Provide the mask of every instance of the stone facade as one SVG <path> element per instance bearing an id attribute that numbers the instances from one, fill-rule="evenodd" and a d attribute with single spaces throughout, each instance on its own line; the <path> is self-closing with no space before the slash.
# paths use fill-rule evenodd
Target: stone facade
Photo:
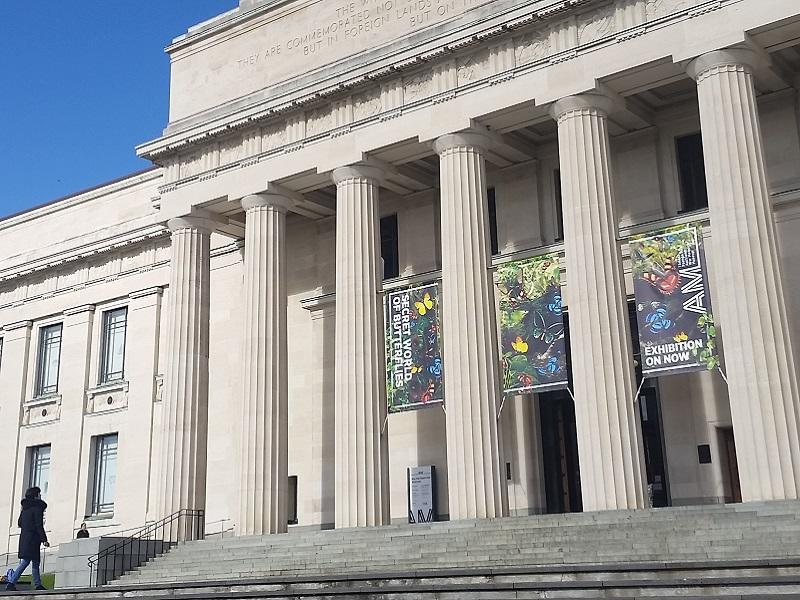
<path id="1" fill-rule="evenodd" d="M 800 12 L 792 0 L 389 0 L 335 3 L 319 0 L 243 0 L 238 8 L 189 30 L 168 47 L 173 69 L 170 121 L 162 137 L 137 148 L 156 168 L 0 221 L 0 411 L 7 433 L 0 441 L 12 484 L 0 489 L 0 535 L 15 552 L 17 503 L 30 478 L 30 448 L 50 444 L 47 529 L 55 543 L 67 542 L 86 518 L 94 535 L 135 527 L 181 508 L 206 508 L 207 531 L 280 532 L 287 527 L 289 477 L 296 477 L 296 527 L 376 526 L 407 515 L 406 468 L 436 465 L 439 515 L 460 518 L 555 511 L 577 474 L 553 467 L 555 432 L 576 445 L 582 504 L 588 510 L 646 506 L 648 476 L 674 505 L 721 502 L 741 494 L 743 500 L 796 498 L 800 463 L 796 361 L 800 282 L 800 110 L 798 106 Z M 634 360 L 626 304 L 633 294 L 627 237 L 669 225 L 702 221 L 729 382 L 716 372 L 675 375 L 648 382 L 659 411 L 645 416 L 635 404 Z M 564 302 L 570 311 L 575 433 L 545 409 L 549 399 L 530 395 L 501 399 L 492 268 L 507 261 L 554 252 L 562 257 Z M 446 407 L 387 415 L 385 410 L 381 296 L 391 289 L 440 279 L 443 289 Z M 685 215 L 676 138 L 702 132 L 709 206 Z M 119 434 L 113 510 L 92 517 L 94 437 Z M 119 306 L 128 308 L 124 379 L 100 386 L 104 314 Z M 46 395 L 36 394 L 40 330 L 63 323 L 58 390 Z M 381 280 L 379 217 L 397 214 L 399 277 Z M 656 419 L 664 476 L 646 473 L 642 421 Z M 487 189 L 495 190 L 497 253 L 491 253 Z"/>

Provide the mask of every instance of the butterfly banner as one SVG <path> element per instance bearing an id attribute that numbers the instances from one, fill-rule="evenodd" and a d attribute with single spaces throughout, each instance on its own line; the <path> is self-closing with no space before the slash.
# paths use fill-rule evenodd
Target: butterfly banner
<path id="1" fill-rule="evenodd" d="M 521 393 L 566 387 L 568 382 L 565 340 L 558 256 L 549 255 L 505 264 L 497 268 L 496 279 L 498 289 L 501 332 L 501 347 L 504 393 Z"/>
<path id="2" fill-rule="evenodd" d="M 422 407 L 444 401 L 443 369 L 440 338 L 439 301 L 439 292 L 437 283 L 391 292 L 385 298 L 387 389 L 388 408 L 390 413 Z"/>
<path id="3" fill-rule="evenodd" d="M 716 342 L 716 328 L 711 308 L 705 259 L 702 240 L 702 226 L 698 224 L 687 224 L 631 238 L 629 243 L 631 255 L 642 369 L 645 376 L 653 376 L 698 370 L 714 370 L 719 364 Z"/>

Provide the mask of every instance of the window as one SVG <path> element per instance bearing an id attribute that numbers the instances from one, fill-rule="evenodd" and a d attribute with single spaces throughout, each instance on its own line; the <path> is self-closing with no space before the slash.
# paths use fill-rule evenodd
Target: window
<path id="1" fill-rule="evenodd" d="M 41 328 L 40 334 L 35 392 L 36 397 L 57 393 L 58 387 L 62 333 L 62 324 L 56 324 Z"/>
<path id="2" fill-rule="evenodd" d="M 102 347 L 100 379 L 100 383 L 105 383 L 122 380 L 124 376 L 124 367 L 127 321 L 127 308 L 122 308 L 108 311 L 103 314 Z"/>
<path id="3" fill-rule="evenodd" d="M 108 435 L 94 437 L 93 476 L 93 488 L 91 508 L 91 515 L 102 515 L 114 512 L 114 499 L 117 465 L 118 435 L 113 433 Z"/>
<path id="4" fill-rule="evenodd" d="M 554 195 L 555 221 L 555 232 L 554 241 L 557 242 L 563 241 L 564 236 L 563 227 L 563 218 L 562 193 L 560 169 L 555 169 L 553 176 Z"/>
<path id="5" fill-rule="evenodd" d="M 289 476 L 288 489 L 288 524 L 292 525 L 298 523 L 297 508 L 298 488 L 297 490 L 298 476 Z"/>
<path id="6" fill-rule="evenodd" d="M 676 151 L 682 206 L 681 212 L 689 212 L 708 207 L 708 200 L 701 133 L 690 135 L 676 138 Z"/>
<path id="7" fill-rule="evenodd" d="M 487 190 L 488 204 L 488 208 L 489 228 L 491 253 L 493 256 L 499 254 L 496 202 L 496 196 L 494 187 Z"/>
<path id="8" fill-rule="evenodd" d="M 48 489 L 51 449 L 51 445 L 41 445 L 28 448 L 28 476 L 27 487 L 39 487 L 41 491 L 41 497 L 46 498 Z"/>
<path id="9" fill-rule="evenodd" d="M 399 248 L 398 219 L 396 214 L 381 218 L 380 223 L 381 253 L 381 257 L 383 260 L 383 279 L 389 279 L 399 277 Z"/>

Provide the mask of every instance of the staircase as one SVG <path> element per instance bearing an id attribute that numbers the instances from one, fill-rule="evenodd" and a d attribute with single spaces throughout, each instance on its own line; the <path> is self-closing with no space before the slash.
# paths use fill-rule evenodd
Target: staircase
<path id="1" fill-rule="evenodd" d="M 102 598 L 113 596 L 160 598 L 179 596 L 187 600 L 219 598 L 361 598 L 365 600 L 435 600 L 551 598 L 800 598 L 800 502 L 773 503 L 606 512 L 389 526 L 380 528 L 320 531 L 197 541 L 183 544 L 103 588 L 74 592 L 73 598 Z"/>

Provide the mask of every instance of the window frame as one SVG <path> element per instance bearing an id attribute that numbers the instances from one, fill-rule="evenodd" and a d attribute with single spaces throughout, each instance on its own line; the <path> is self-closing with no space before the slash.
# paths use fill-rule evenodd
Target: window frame
<path id="1" fill-rule="evenodd" d="M 34 397 L 38 398 L 50 396 L 58 394 L 59 388 L 61 354 L 63 343 L 63 321 L 40 326 L 37 353 L 34 390 Z M 48 356 L 46 345 L 46 337 L 49 332 L 58 328 L 58 351 L 54 384 L 46 384 L 46 378 L 49 382 L 49 369 L 45 360 Z"/>
<path id="2" fill-rule="evenodd" d="M 497 216 L 497 196 L 495 187 L 489 187 L 487 190 L 487 209 L 489 236 L 489 244 L 490 256 L 496 256 L 500 254 L 499 247 L 499 234 Z"/>
<path id="3" fill-rule="evenodd" d="M 97 517 L 113 516 L 115 508 L 116 486 L 116 478 L 118 471 L 119 439 L 118 431 L 92 437 L 91 452 L 92 451 L 90 492 L 88 507 L 90 513 L 86 516 Z M 112 499 L 109 503 L 105 497 L 107 491 L 108 455 L 103 451 L 106 447 L 103 442 L 115 437 L 115 444 L 113 448 L 114 474 L 114 483 L 110 495 Z M 101 497 L 101 491 L 104 492 Z"/>
<path id="4" fill-rule="evenodd" d="M 399 218 L 397 212 L 383 216 L 379 220 L 380 255 L 383 262 L 383 267 L 381 275 L 382 280 L 394 279 L 400 276 L 400 255 L 399 244 L 400 240 L 399 223 Z M 390 272 L 388 268 L 389 262 L 383 252 L 385 244 L 391 243 L 395 262 L 396 269 Z M 384 228 L 384 223 L 392 223 L 391 227 L 392 231 Z"/>
<path id="5" fill-rule="evenodd" d="M 697 130 L 674 136 L 673 141 L 675 156 L 675 167 L 677 172 L 679 208 L 678 215 L 708 209 L 708 192 L 704 151 L 701 131 Z M 702 174 L 703 187 L 695 189 L 695 178 L 688 182 L 684 174 L 684 165 L 688 164 L 687 160 L 682 160 L 681 141 L 695 138 L 699 143 L 699 158 L 702 163 L 698 166 L 693 166 L 692 174 L 695 174 L 695 170 L 699 169 Z M 703 198 L 698 197 L 704 192 L 705 203 L 702 202 Z M 691 184 L 691 199 L 687 191 Z"/>
<path id="6" fill-rule="evenodd" d="M 119 306 L 103 311 L 101 317 L 101 345 L 100 362 L 98 374 L 98 384 L 101 385 L 121 382 L 125 380 L 125 374 L 127 347 L 128 318 L 129 314 L 128 306 Z M 118 371 L 108 372 L 112 362 L 110 354 L 113 348 L 112 339 L 111 321 L 114 315 L 120 313 L 124 313 L 124 324 L 122 328 L 122 360 L 121 369 Z M 118 372 L 119 376 L 115 376 Z"/>
<path id="7" fill-rule="evenodd" d="M 26 453 L 26 487 L 28 488 L 36 486 L 40 488 L 42 497 L 46 498 L 49 486 L 49 475 L 52 462 L 52 445 L 49 443 L 45 444 L 40 444 L 28 447 Z M 43 487 L 41 479 L 36 477 L 37 473 L 41 474 L 41 469 L 37 470 L 36 466 L 44 463 L 39 458 L 41 451 L 47 447 L 47 481 Z"/>

